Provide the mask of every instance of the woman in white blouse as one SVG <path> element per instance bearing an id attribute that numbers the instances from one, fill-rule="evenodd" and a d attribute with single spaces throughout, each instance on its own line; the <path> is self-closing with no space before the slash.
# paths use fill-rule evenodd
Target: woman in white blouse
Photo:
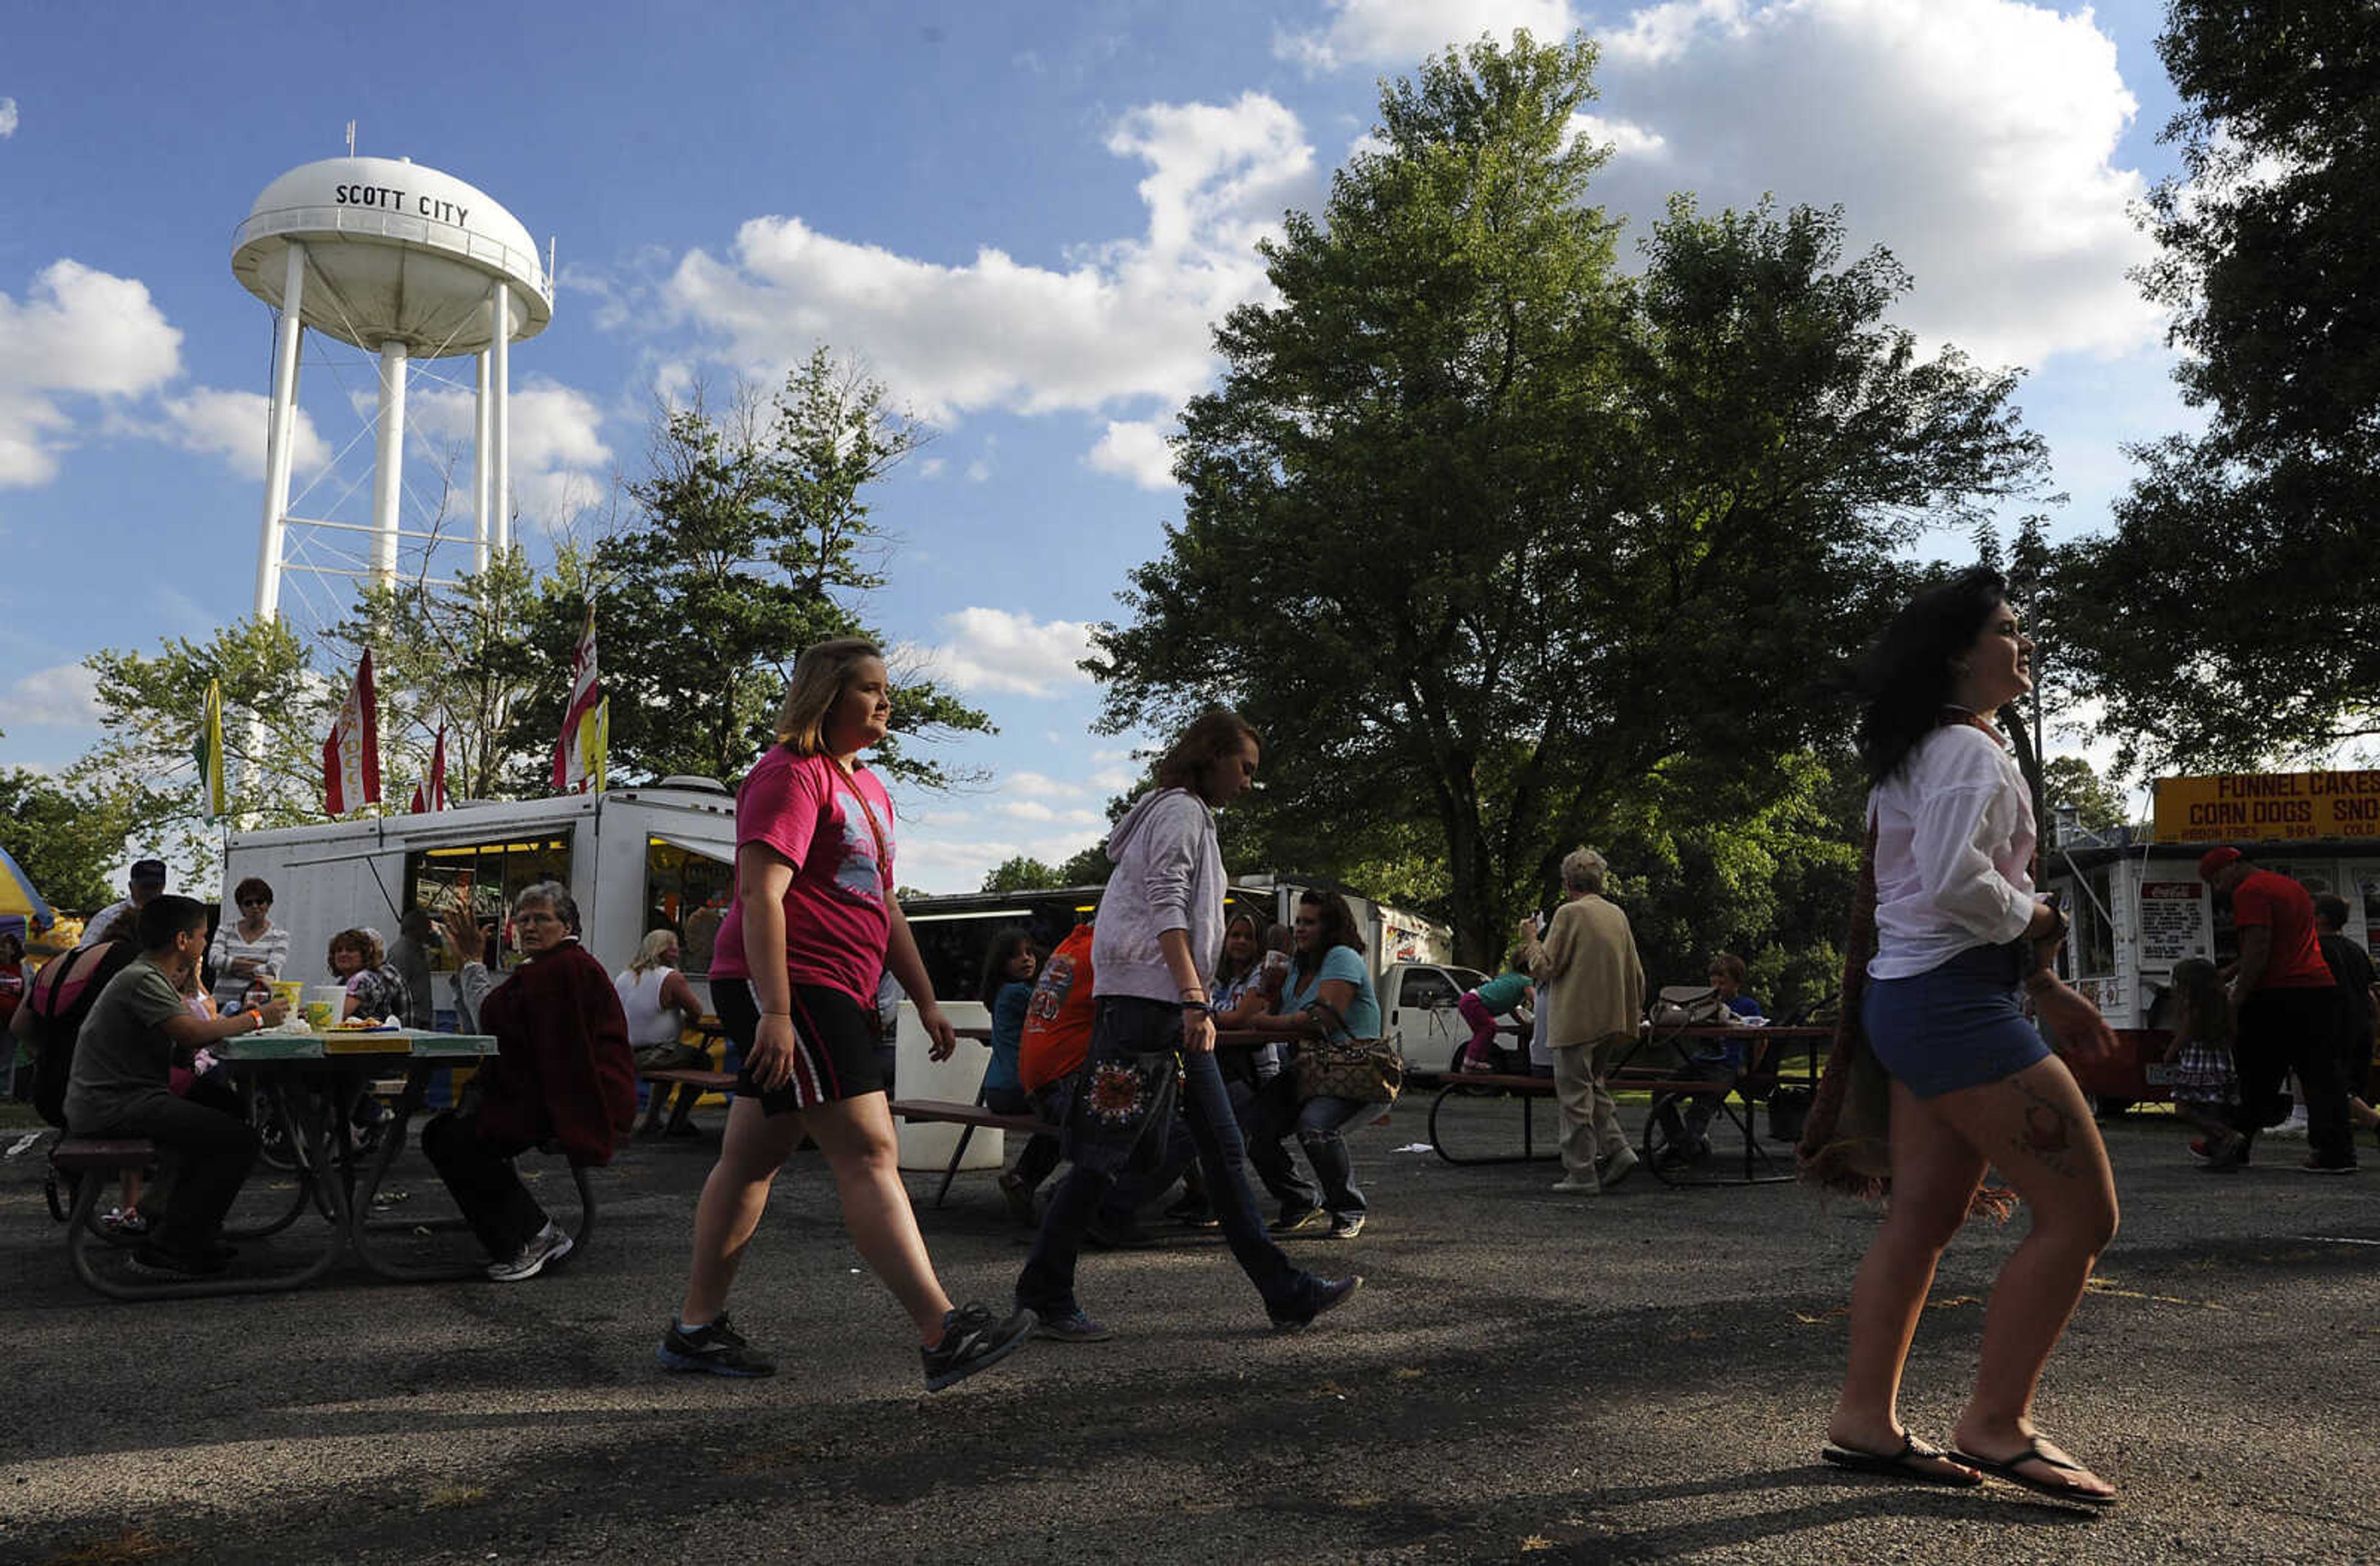
<path id="1" fill-rule="evenodd" d="M 2026 998 L 2068 1049 L 2087 1059 L 2112 1048 L 2112 1036 L 2092 1002 L 2058 980 L 2049 964 L 2064 925 L 2055 906 L 2035 897 L 2030 870 L 2036 831 L 2028 789 L 1989 716 L 2032 689 L 2029 641 L 1996 573 L 1973 569 L 1911 602 L 1885 632 L 1857 738 L 1870 778 L 1876 936 L 1860 1015 L 1870 1053 L 1889 1075 L 1891 1201 L 1852 1293 L 1850 1362 L 1825 1455 L 1840 1465 L 1936 1483 L 1976 1485 L 1984 1473 L 2073 1502 L 2104 1506 L 2114 1489 L 2034 1430 L 2030 1409 L 2045 1365 L 2118 1221 L 2116 1196 L 2105 1150 L 2077 1083 L 2023 1012 Z M 2003 1267 L 1985 1314 L 1979 1374 L 1945 1455 L 1907 1433 L 1897 1414 L 1901 1372 L 1941 1252 L 1967 1218 L 1989 1166 L 2032 1208 L 2032 1230 Z"/>

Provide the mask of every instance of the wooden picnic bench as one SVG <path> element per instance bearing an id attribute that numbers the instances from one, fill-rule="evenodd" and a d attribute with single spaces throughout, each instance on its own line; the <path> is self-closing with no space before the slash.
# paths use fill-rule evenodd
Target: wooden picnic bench
<path id="1" fill-rule="evenodd" d="M 1762 1146 L 1757 1130 L 1758 1105 L 1779 1085 L 1782 1058 L 1796 1046 L 1803 1051 L 1810 1085 L 1815 1087 L 1818 1043 L 1832 1037 L 1828 1028 L 1697 1027 L 1659 1031 L 1638 1041 L 1605 1078 L 1610 1091 L 1652 1095 L 1641 1143 L 1641 1159 L 1663 1184 L 1684 1186 L 1784 1182 L 1796 1177 L 1791 1161 Z M 1537 1152 L 1534 1137 L 1534 1104 L 1555 1091 L 1553 1077 L 1495 1073 L 1463 1073 L 1444 1075 L 1432 1103 L 1428 1123 L 1430 1147 L 1447 1162 L 1460 1166 L 1534 1161 L 1560 1157 L 1558 1149 Z M 1524 1111 L 1522 1152 L 1462 1156 L 1449 1147 L 1441 1130 L 1441 1115 L 1449 1099 L 1496 1092 L 1519 1098 Z M 1664 1107 L 1684 1111 L 1685 1101 L 1704 1095 L 1719 1095 L 1718 1112 L 1740 1132 L 1742 1158 L 1668 1168 Z M 1748 1045 L 1744 1069 L 1726 1082 L 1682 1076 L 1675 1066 L 1636 1062 L 1645 1050 L 1710 1036 Z"/>
<path id="2" fill-rule="evenodd" d="M 946 1100 L 894 1099 L 888 1107 L 894 1117 L 913 1122 L 951 1123 L 963 1127 L 934 1198 L 934 1205 L 941 1208 L 960 1167 L 973 1132 L 980 1127 L 1027 1135 L 1055 1133 L 1058 1128 L 1029 1114 L 1002 1114 L 978 1102 L 970 1104 Z"/>

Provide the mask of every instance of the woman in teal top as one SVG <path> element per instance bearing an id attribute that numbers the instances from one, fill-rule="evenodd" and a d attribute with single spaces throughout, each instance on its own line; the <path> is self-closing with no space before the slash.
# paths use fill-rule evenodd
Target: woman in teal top
<path id="1" fill-rule="evenodd" d="M 1356 1185 L 1343 1132 L 1377 1109 L 1372 1103 L 1326 1097 L 1293 1103 L 1279 1098 L 1249 1140 L 1249 1159 L 1274 1190 L 1294 1189 L 1302 1199 L 1288 1200 L 1271 1232 L 1285 1234 L 1306 1227 L 1329 1213 L 1332 1238 L 1353 1239 L 1364 1229 L 1367 1212 L 1366 1198 Z M 1304 891 L 1294 920 L 1294 954 L 1278 1014 L 1258 1019 L 1253 1026 L 1285 1037 L 1373 1040 L 1382 1036 L 1380 1005 L 1354 917 L 1344 899 L 1331 891 Z M 1319 1200 L 1294 1170 L 1281 1142 L 1293 1131 L 1321 1187 Z"/>

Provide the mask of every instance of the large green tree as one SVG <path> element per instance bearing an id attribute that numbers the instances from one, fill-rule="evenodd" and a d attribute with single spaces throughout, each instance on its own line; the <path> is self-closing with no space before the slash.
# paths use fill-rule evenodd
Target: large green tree
<path id="1" fill-rule="evenodd" d="M 1225 375 L 1186 410 L 1176 453 L 1186 506 L 1160 557 L 1133 573 L 1126 623 L 1100 628 L 1090 666 L 1108 682 L 1105 722 L 1162 731 L 1216 698 L 1239 706 L 1270 740 L 1254 818 L 1293 819 L 1374 853 L 1363 822 L 1426 821 L 1444 859 L 1445 904 L 1467 956 L 1485 963 L 1569 845 L 1611 832 L 1658 770 L 1694 757 L 1757 775 L 1837 722 L 1821 685 L 1874 621 L 1873 594 L 1897 578 L 1891 554 L 1927 520 L 1970 523 L 1985 504 L 2034 483 L 2041 455 L 2009 404 L 2012 382 L 1949 353 L 1928 359 L 1884 317 L 1908 280 L 1883 252 L 1843 262 L 1840 216 L 1803 209 L 1704 215 L 1682 197 L 1645 240 L 1642 276 L 1624 275 L 1589 183 L 1604 153 L 1573 131 L 1591 92 L 1591 44 L 1539 45 L 1523 34 L 1444 54 L 1384 90 L 1377 135 L 1337 176 L 1320 217 L 1293 212 L 1264 253 L 1276 299 L 1234 310 L 1215 333 Z"/>
<path id="2" fill-rule="evenodd" d="M 127 815 L 123 797 L 82 791 L 28 769 L 0 767 L 0 842 L 41 894 L 56 908 L 89 913 L 120 895 L 111 879 L 135 821 Z"/>
<path id="3" fill-rule="evenodd" d="M 2146 218 L 2161 249 L 2141 278 L 2151 298 L 2170 309 L 2180 390 L 2207 423 L 2132 450 L 2140 469 L 2107 534 L 2065 551 L 2056 576 L 2085 691 L 2105 702 L 2107 728 L 2131 747 L 2125 760 L 2204 769 L 2311 756 L 2380 729 L 2380 645 L 2369 634 L 2371 563 L 2380 552 L 2380 8 L 2366 0 L 2174 0 L 2157 49 L 2184 103 L 2164 135 L 2180 148 L 2183 171 L 2152 193 Z"/>
<path id="4" fill-rule="evenodd" d="M 772 722 L 795 658 L 806 644 L 833 637 L 868 634 L 857 604 L 884 582 L 879 564 L 886 542 L 870 519 L 868 492 L 929 436 L 922 425 L 894 407 L 880 384 L 822 348 L 793 371 L 773 399 L 739 388 L 720 411 L 697 400 L 657 416 L 646 475 L 628 483 L 636 514 L 593 552 L 599 655 L 611 708 L 612 765 L 625 774 L 738 777 L 772 737 Z M 958 781 L 949 768 L 901 742 L 990 729 L 987 717 L 924 678 L 898 679 L 892 737 L 873 758 L 887 771 L 932 788 Z M 560 697 L 525 710 L 529 720 L 559 723 Z"/>

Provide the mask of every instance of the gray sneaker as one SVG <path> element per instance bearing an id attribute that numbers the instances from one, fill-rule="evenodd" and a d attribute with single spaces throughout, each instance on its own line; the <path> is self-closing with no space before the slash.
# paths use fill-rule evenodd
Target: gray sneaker
<path id="1" fill-rule="evenodd" d="M 1109 1341 L 1114 1336 L 1112 1330 L 1077 1307 L 1073 1311 L 1038 1319 L 1033 1330 L 1034 1337 L 1055 1341 L 1079 1343 L 1089 1343 Z"/>
<path id="2" fill-rule="evenodd" d="M 490 1263 L 486 1269 L 487 1276 L 493 1281 L 503 1282 L 524 1281 L 536 1276 L 547 1267 L 567 1256 L 573 1247 L 573 1240 L 550 1220 L 542 1230 L 524 1244 L 518 1255 L 507 1261 Z"/>
<path id="3" fill-rule="evenodd" d="M 1038 1319 L 1030 1309 L 1019 1309 L 1003 1321 L 995 1322 L 989 1307 L 978 1303 L 971 1303 L 945 1314 L 943 1337 L 934 1346 L 921 1350 L 927 1390 L 941 1390 L 1009 1356 L 1031 1336 Z"/>
<path id="4" fill-rule="evenodd" d="M 709 1324 L 690 1329 L 674 1321 L 656 1352 L 660 1363 L 673 1371 L 698 1372 L 732 1378 L 749 1378 L 773 1376 L 774 1363 L 750 1347 L 747 1341 L 733 1329 L 724 1312 Z"/>

